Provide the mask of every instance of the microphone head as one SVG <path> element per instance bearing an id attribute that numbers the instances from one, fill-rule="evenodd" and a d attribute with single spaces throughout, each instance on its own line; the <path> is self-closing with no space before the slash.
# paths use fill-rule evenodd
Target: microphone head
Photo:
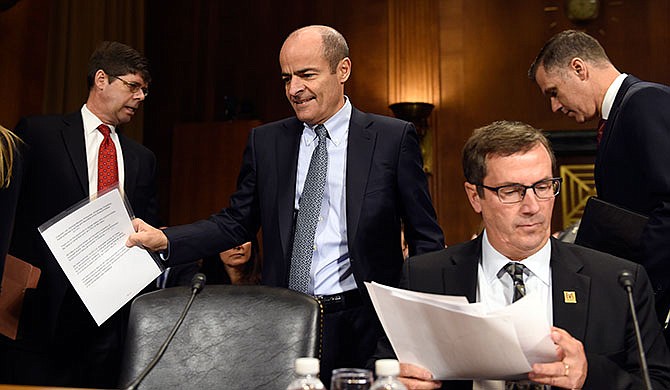
<path id="1" fill-rule="evenodd" d="M 202 273 L 196 273 L 193 277 L 191 281 L 191 289 L 197 293 L 201 291 L 204 287 L 206 282 L 206 276 Z"/>
<path id="2" fill-rule="evenodd" d="M 631 288 L 631 290 L 634 285 L 634 278 L 632 272 L 631 272 L 627 270 L 623 270 L 619 272 L 618 280 L 619 284 L 623 287 L 622 288 L 626 289 L 630 287 Z"/>

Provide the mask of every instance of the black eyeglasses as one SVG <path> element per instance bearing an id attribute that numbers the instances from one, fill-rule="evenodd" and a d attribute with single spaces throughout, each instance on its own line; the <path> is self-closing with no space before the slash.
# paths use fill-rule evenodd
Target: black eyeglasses
<path id="1" fill-rule="evenodd" d="M 562 181 L 562 178 L 551 178 L 541 180 L 529 186 L 521 184 L 512 184 L 496 187 L 492 187 L 481 184 L 477 184 L 477 186 L 482 187 L 496 193 L 501 202 L 505 204 L 512 204 L 521 202 L 524 198 L 528 189 L 532 189 L 538 199 L 544 200 L 548 200 L 553 198 L 559 194 Z"/>
<path id="2" fill-rule="evenodd" d="M 147 97 L 149 93 L 149 89 L 146 87 L 142 87 L 139 83 L 133 82 L 129 82 L 117 76 L 110 75 L 108 76 L 119 80 L 128 87 L 131 93 L 136 94 L 140 89 L 143 93 L 145 98 L 146 97 Z"/>

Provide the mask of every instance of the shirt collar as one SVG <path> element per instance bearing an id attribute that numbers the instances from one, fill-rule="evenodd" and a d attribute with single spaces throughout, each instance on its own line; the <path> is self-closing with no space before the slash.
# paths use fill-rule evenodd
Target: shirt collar
<path id="1" fill-rule="evenodd" d="M 482 258 L 480 259 L 486 280 L 489 284 L 499 277 L 499 272 L 510 260 L 495 249 L 489 241 L 486 230 L 484 230 L 482 242 Z M 535 253 L 520 262 L 534 275 L 547 285 L 550 285 L 550 269 L 551 245 L 551 240 L 547 240 L 547 243 Z"/>
<path id="2" fill-rule="evenodd" d="M 85 104 L 82 107 L 81 111 L 85 133 L 90 134 L 94 134 L 99 131 L 96 129 L 102 124 L 104 124 L 96 115 L 91 112 Z M 109 124 L 105 124 L 111 129 L 111 133 L 115 133 L 115 126 Z"/>
<path id="3" fill-rule="evenodd" d="M 622 73 L 615 79 L 609 87 L 604 97 L 601 109 L 601 119 L 607 120 L 612 107 L 613 103 L 620 88 L 624 80 L 628 75 L 624 73 Z"/>
<path id="4" fill-rule="evenodd" d="M 348 97 L 345 94 L 345 102 L 342 108 L 324 123 L 323 124 L 326 128 L 328 133 L 328 137 L 334 145 L 339 146 L 341 142 L 345 141 L 348 134 L 349 124 L 352 111 L 352 106 Z M 309 125 L 304 122 L 303 141 L 308 146 L 309 146 L 318 139 L 314 129 L 318 125 Z"/>

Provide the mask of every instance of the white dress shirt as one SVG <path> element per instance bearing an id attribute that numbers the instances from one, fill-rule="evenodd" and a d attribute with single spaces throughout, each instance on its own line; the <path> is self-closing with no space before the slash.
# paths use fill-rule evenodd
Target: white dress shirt
<path id="1" fill-rule="evenodd" d="M 601 119 L 607 120 L 612 107 L 613 103 L 620 88 L 624 80 L 628 75 L 623 73 L 616 78 L 608 88 L 602 103 L 601 112 Z"/>

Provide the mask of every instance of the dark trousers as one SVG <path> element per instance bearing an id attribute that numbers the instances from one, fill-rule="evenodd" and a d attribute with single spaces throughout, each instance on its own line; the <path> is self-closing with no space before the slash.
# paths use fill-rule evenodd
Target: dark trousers
<path id="1" fill-rule="evenodd" d="M 320 377 L 325 386 L 329 389 L 332 370 L 336 368 L 365 368 L 367 362 L 372 356 L 375 350 L 378 337 L 382 334 L 382 329 L 372 305 L 369 301 L 358 306 L 324 314 L 324 321 L 322 347 Z"/>
<path id="2" fill-rule="evenodd" d="M 0 339 L 0 383 L 51 386 L 100 388 L 117 388 L 125 329 L 127 325 L 127 305 L 100 326 L 96 324 L 79 298 L 74 296 L 75 292 L 72 288 L 68 293 L 62 307 L 57 328 L 54 336 L 49 338 L 38 335 L 14 342 L 6 338 Z"/>

